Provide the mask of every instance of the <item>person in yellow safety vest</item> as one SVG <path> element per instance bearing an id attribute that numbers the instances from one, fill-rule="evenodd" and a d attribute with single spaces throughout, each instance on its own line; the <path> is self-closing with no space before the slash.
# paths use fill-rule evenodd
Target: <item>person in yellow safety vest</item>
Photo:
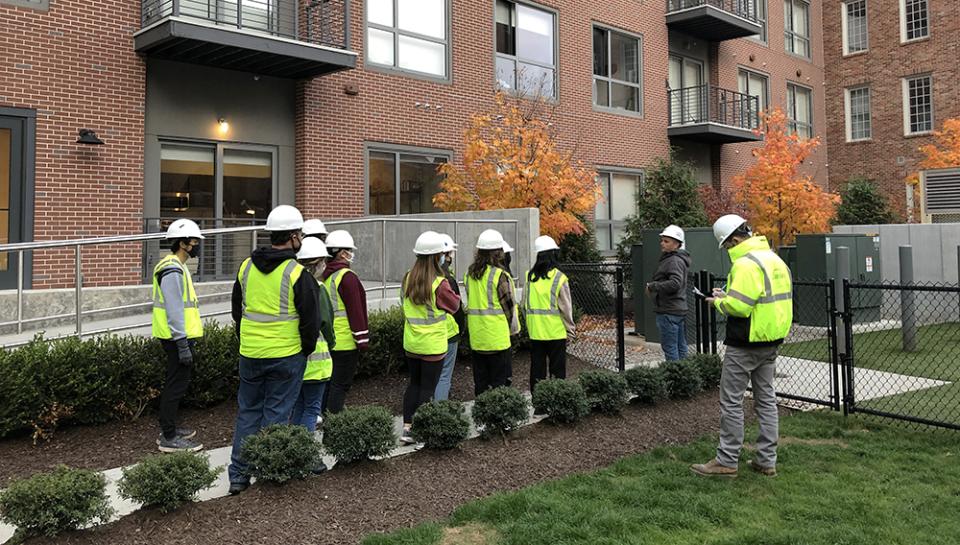
<path id="1" fill-rule="evenodd" d="M 748 462 L 751 469 L 763 475 L 772 476 L 776 474 L 778 431 L 778 416 L 774 378 L 778 347 L 789 333 L 793 314 L 791 272 L 784 262 L 772 251 L 765 237 L 753 235 L 744 218 L 731 214 L 719 218 L 713 226 L 715 236 L 723 249 L 727 249 L 732 265 L 728 276 L 726 290 L 716 289 L 706 301 L 727 317 L 725 349 L 720 389 L 721 423 L 719 447 L 715 458 L 706 463 L 691 466 L 692 471 L 704 476 L 735 477 L 744 436 L 742 403 L 748 383 L 752 384 L 754 407 L 759 423 L 756 458 Z"/>
<path id="2" fill-rule="evenodd" d="M 202 444 L 190 440 L 197 434 L 195 430 L 178 427 L 177 422 L 179 405 L 189 386 L 195 361 L 195 341 L 203 336 L 203 326 L 200 316 L 198 301 L 189 270 L 185 265 L 188 259 L 199 255 L 200 242 L 204 237 L 196 223 L 188 219 L 177 219 L 168 227 L 165 237 L 171 252 L 156 264 L 152 277 L 152 337 L 159 339 L 167 357 L 167 361 L 164 386 L 160 396 L 159 415 L 161 434 L 157 441 L 160 452 L 197 451 L 203 448 Z"/>
<path id="3" fill-rule="evenodd" d="M 439 233 L 427 230 L 417 238 L 414 249 L 416 260 L 412 269 L 405 274 L 400 293 L 404 318 L 403 345 L 410 379 L 403 398 L 403 429 L 400 441 L 409 444 L 415 442 L 410 433 L 413 416 L 418 408 L 432 398 L 436 389 L 448 348 L 448 316 L 460 309 L 460 298 L 453 291 L 441 268 L 441 258 L 449 248 Z"/>
<path id="4" fill-rule="evenodd" d="M 462 303 L 454 314 L 447 314 L 448 334 L 448 346 L 441 373 L 434 395 L 434 400 L 447 400 L 451 389 L 452 377 L 458 353 L 461 334 L 466 331 L 465 315 Z M 461 294 L 459 284 L 455 275 L 455 254 L 457 245 L 449 235 L 440 233 L 448 249 L 441 257 L 441 268 L 453 292 L 459 297 Z"/>
<path id="5" fill-rule="evenodd" d="M 311 219 L 304 222 L 303 230 L 304 238 L 318 238 L 321 242 L 325 242 L 328 232 L 321 220 L 317 219 Z"/>
<path id="6" fill-rule="evenodd" d="M 323 397 L 332 373 L 333 364 L 330 348 L 335 345 L 333 326 L 333 309 L 325 286 L 318 281 L 318 302 L 319 324 L 321 335 L 317 342 L 316 349 L 308 358 L 299 397 L 294 405 L 290 420 L 292 424 L 304 425 L 311 433 L 316 431 L 321 412 Z M 315 237 L 305 237 L 300 250 L 297 254 L 298 261 L 316 280 L 322 274 L 328 254 L 324 243 Z"/>
<path id="7" fill-rule="evenodd" d="M 474 262 L 470 266 L 465 277 L 467 299 L 466 305 L 468 337 L 473 356 L 474 389 L 476 396 L 489 389 L 508 385 L 512 372 L 511 343 L 511 328 L 516 310 L 512 280 L 503 268 L 504 242 L 502 235 L 496 230 L 491 229 L 483 231 L 478 238 Z"/>
<path id="8" fill-rule="evenodd" d="M 547 364 L 549 359 L 550 375 L 555 378 L 566 379 L 566 350 L 568 337 L 575 336 L 571 294 L 567 276 L 558 269 L 559 247 L 553 238 L 546 236 L 541 236 L 535 239 L 536 262 L 527 275 L 523 310 L 531 347 L 530 390 L 533 391 L 539 381 L 547 378 Z"/>
<path id="9" fill-rule="evenodd" d="M 308 356 L 315 352 L 319 335 L 317 281 L 296 261 L 296 252 L 301 248 L 303 219 L 299 211 L 290 205 L 279 205 L 268 214 L 265 229 L 270 235 L 270 247 L 258 248 L 240 264 L 233 290 L 232 311 L 240 341 L 238 408 L 230 464 L 228 468 L 231 495 L 240 493 L 250 485 L 247 464 L 242 455 L 242 446 L 245 438 L 272 424 L 287 423 L 300 390 Z"/>
<path id="10" fill-rule="evenodd" d="M 329 233 L 326 240 L 328 252 L 331 256 L 323 274 L 323 281 L 330 296 L 334 311 L 334 332 L 337 346 L 331 351 L 333 362 L 333 372 L 323 410 L 335 414 L 343 410 L 347 395 L 353 383 L 361 353 L 369 349 L 369 330 L 366 297 L 364 288 L 357 274 L 350 269 L 357 250 L 351 234 L 341 229 Z"/>

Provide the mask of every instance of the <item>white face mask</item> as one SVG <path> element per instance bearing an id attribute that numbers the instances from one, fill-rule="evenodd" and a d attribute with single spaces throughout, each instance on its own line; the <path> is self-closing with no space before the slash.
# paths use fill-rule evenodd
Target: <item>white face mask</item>
<path id="1" fill-rule="evenodd" d="M 352 264 L 355 258 L 355 252 L 351 250 L 349 250 L 343 254 L 344 260 L 348 263 Z"/>
<path id="2" fill-rule="evenodd" d="M 439 261 L 439 263 L 440 267 L 444 267 L 447 261 L 447 256 L 445 255 L 441 255 Z"/>

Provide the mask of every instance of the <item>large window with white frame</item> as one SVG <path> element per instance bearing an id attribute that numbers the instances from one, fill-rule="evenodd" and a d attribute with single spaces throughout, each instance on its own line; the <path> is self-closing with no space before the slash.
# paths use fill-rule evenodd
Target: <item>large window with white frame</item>
<path id="1" fill-rule="evenodd" d="M 905 42 L 925 38 L 929 36 L 929 11 L 928 0 L 899 0 L 900 6 L 900 20 L 901 42 Z"/>
<path id="2" fill-rule="evenodd" d="M 439 191 L 443 177 L 438 168 L 452 159 L 450 151 L 383 144 L 368 144 L 366 151 L 367 199 L 367 214 L 372 215 L 390 215 L 423 213 L 439 211 L 433 206 L 433 198 Z"/>
<path id="3" fill-rule="evenodd" d="M 769 80 L 767 76 L 754 71 L 741 68 L 738 74 L 738 89 L 740 93 L 758 98 L 758 111 L 754 113 L 754 118 L 751 125 L 756 127 L 759 123 L 759 116 L 762 112 L 766 111 L 769 99 Z"/>
<path id="4" fill-rule="evenodd" d="M 391 69 L 416 75 L 445 80 L 449 79 L 450 38 L 449 33 L 450 0 L 368 0 L 364 2 L 366 9 L 366 60 L 369 65 Z"/>
<path id="5" fill-rule="evenodd" d="M 910 135 L 927 133 L 933 131 L 933 99 L 932 76 L 928 75 L 919 76 L 902 79 L 903 93 L 904 121 L 904 135 Z"/>
<path id="6" fill-rule="evenodd" d="M 845 89 L 844 101 L 846 118 L 846 140 L 850 142 L 870 139 L 872 135 L 871 106 L 871 94 L 868 86 Z"/>
<path id="7" fill-rule="evenodd" d="M 790 132 L 798 135 L 803 138 L 812 138 L 813 134 L 813 105 L 812 90 L 796 84 L 788 83 L 787 85 L 788 105 L 788 128 Z"/>
<path id="8" fill-rule="evenodd" d="M 596 106 L 606 109 L 642 113 L 642 63 L 641 58 L 642 38 L 598 26 L 594 26 L 593 33 L 593 99 Z"/>
<path id="9" fill-rule="evenodd" d="M 810 47 L 810 25 L 809 16 L 810 4 L 805 0 L 784 0 L 785 50 L 790 53 L 809 58 L 811 54 Z"/>
<path id="10" fill-rule="evenodd" d="M 554 13 L 545 9 L 540 9 L 528 4 L 501 0 L 496 0 L 495 7 L 496 37 L 496 79 L 500 87 L 530 97 L 556 98 L 556 64 L 557 40 L 556 17 Z"/>
<path id="11" fill-rule="evenodd" d="M 599 168 L 598 175 L 603 197 L 597 201 L 595 212 L 596 236 L 598 247 L 602 252 L 614 252 L 624 235 L 627 217 L 637 213 L 637 197 L 643 182 L 643 172 L 639 170 L 604 169 Z"/>
<path id="12" fill-rule="evenodd" d="M 862 52 L 868 50 L 867 7 L 867 0 L 847 0 L 841 4 L 842 15 L 841 19 L 842 25 L 843 54 L 847 55 Z"/>

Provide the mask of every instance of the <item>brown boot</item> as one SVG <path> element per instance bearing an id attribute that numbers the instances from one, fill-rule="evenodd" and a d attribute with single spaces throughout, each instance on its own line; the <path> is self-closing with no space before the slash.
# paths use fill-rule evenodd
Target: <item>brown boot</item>
<path id="1" fill-rule="evenodd" d="M 762 475 L 772 477 L 777 475 L 777 472 L 775 466 L 768 467 L 759 465 L 756 460 L 749 460 L 748 463 L 751 469 L 756 472 Z"/>
<path id="2" fill-rule="evenodd" d="M 721 465 L 716 459 L 714 459 L 704 464 L 695 464 L 689 467 L 691 470 L 698 475 L 710 477 L 737 478 L 737 468 L 733 467 L 733 468 Z"/>

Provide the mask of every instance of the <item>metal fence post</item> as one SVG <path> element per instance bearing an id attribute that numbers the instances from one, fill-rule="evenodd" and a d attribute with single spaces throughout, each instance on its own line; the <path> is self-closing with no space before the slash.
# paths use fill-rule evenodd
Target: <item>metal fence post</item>
<path id="1" fill-rule="evenodd" d="M 903 289 L 900 290 L 901 308 L 901 317 L 902 347 L 905 352 L 913 352 L 917 350 L 916 300 L 914 291 L 908 288 L 914 283 L 912 247 L 908 245 L 900 245 L 899 250 L 900 282 Z"/>
<path id="2" fill-rule="evenodd" d="M 75 247 L 75 292 L 76 314 L 76 336 L 82 336 L 82 269 L 81 265 L 82 251 L 82 246 L 78 244 Z"/>
<path id="3" fill-rule="evenodd" d="M 827 293 L 827 303 L 830 316 L 828 332 L 828 341 L 830 353 L 831 367 L 831 384 L 832 382 L 831 395 L 832 401 L 831 406 L 833 410 L 840 411 L 841 407 L 840 366 L 840 360 L 837 341 L 838 337 L 837 324 L 838 311 L 837 306 L 837 292 L 835 279 L 832 278 L 828 280 Z"/>
<path id="4" fill-rule="evenodd" d="M 25 250 L 20 250 L 18 253 L 17 289 L 17 332 L 18 334 L 22 333 L 23 305 L 23 272 L 24 254 Z"/>
<path id="5" fill-rule="evenodd" d="M 847 327 L 852 315 L 848 307 L 850 302 L 848 297 L 849 293 L 848 283 L 850 275 L 849 248 L 841 246 L 836 248 L 835 263 L 836 268 L 833 287 L 834 293 L 843 293 L 842 297 L 836 298 L 837 306 L 837 311 L 834 318 L 834 327 L 837 332 L 837 346 L 838 358 L 832 364 L 834 368 L 839 367 L 842 390 L 843 408 L 845 416 L 848 411 L 848 407 L 852 401 L 852 367 L 848 368 L 852 339 L 847 335 L 848 329 Z M 839 334 L 842 330 L 843 334 Z"/>
<path id="6" fill-rule="evenodd" d="M 616 296 L 617 339 L 617 347 L 618 369 L 622 374 L 625 370 L 625 333 L 624 296 L 624 275 L 623 266 L 618 265 L 615 270 Z"/>

